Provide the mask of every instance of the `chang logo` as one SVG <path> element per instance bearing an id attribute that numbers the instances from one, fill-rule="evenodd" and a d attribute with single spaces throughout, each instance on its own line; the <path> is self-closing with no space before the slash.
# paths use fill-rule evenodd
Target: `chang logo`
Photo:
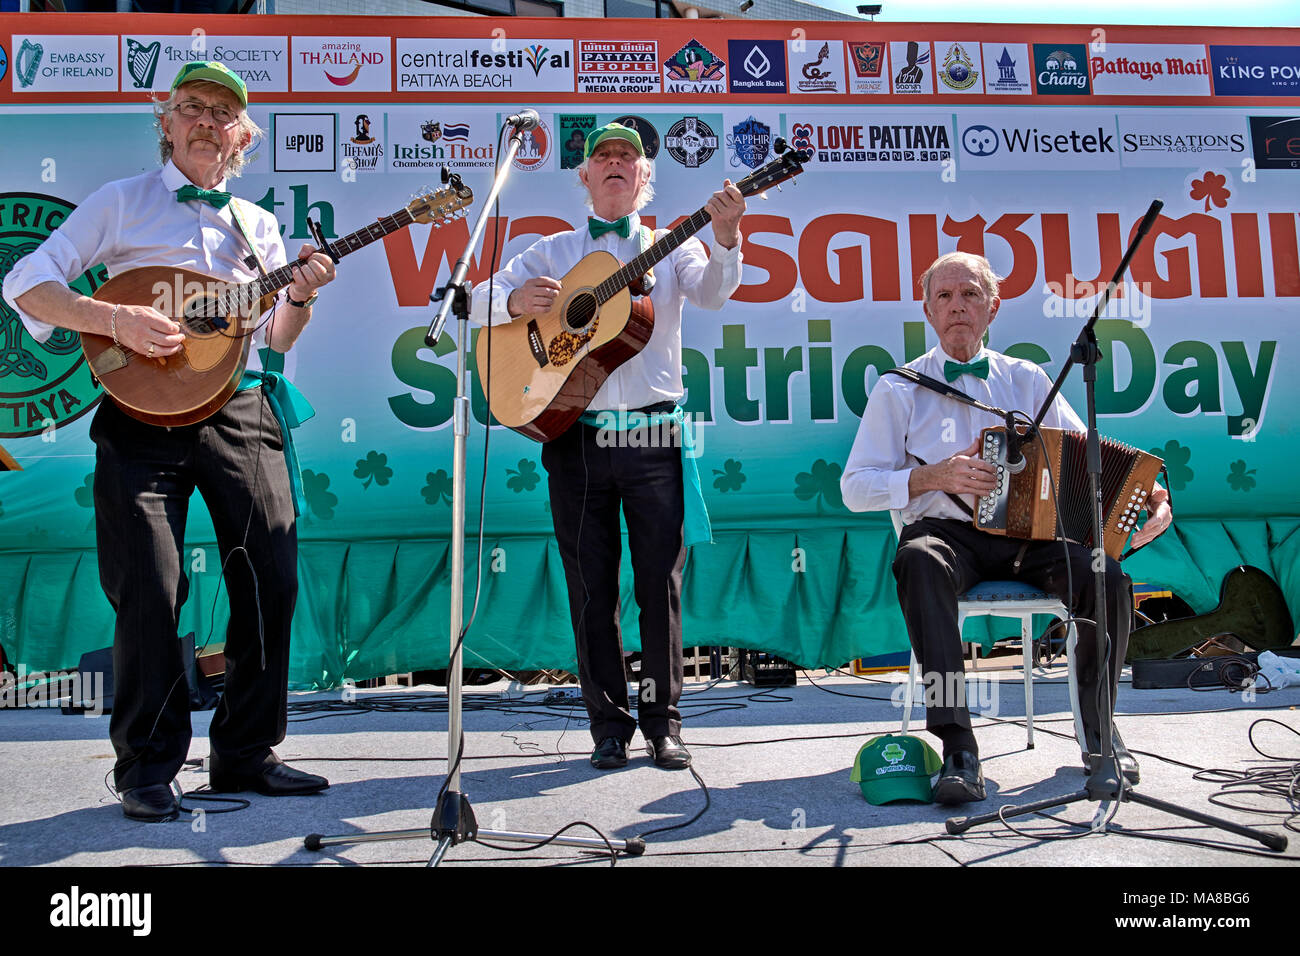
<path id="1" fill-rule="evenodd" d="M 966 152 L 973 156 L 982 157 L 993 155 L 998 150 L 998 136 L 995 130 L 985 125 L 975 125 L 967 128 L 962 135 L 962 145 Z"/>
<path id="2" fill-rule="evenodd" d="M 103 394 L 86 364 L 77 332 L 58 328 L 45 343 L 36 343 L 9 304 L 0 298 L 0 439 L 39 435 L 51 425 L 62 426 L 88 413 L 98 402 Z M 42 194 L 17 192 L 0 194 L 0 282 L 20 258 L 35 250 L 63 221 L 75 207 L 63 200 Z M 97 265 L 71 284 L 73 289 L 89 297 L 108 277 L 102 266 Z"/>
<path id="3" fill-rule="evenodd" d="M 1035 43 L 1034 54 L 1038 93 L 1043 94 L 1074 95 L 1087 95 L 1091 92 L 1086 55 L 1083 45 L 1047 46 Z"/>

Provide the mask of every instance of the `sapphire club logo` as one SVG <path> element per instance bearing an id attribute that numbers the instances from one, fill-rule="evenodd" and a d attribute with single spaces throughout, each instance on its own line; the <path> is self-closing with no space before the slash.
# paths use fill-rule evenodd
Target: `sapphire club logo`
<path id="1" fill-rule="evenodd" d="M 664 62 L 664 74 L 665 92 L 697 94 L 702 93 L 726 93 L 727 72 L 725 61 L 693 38 Z"/>
<path id="2" fill-rule="evenodd" d="M 751 115 L 745 120 L 733 126 L 732 131 L 726 138 L 731 167 L 745 166 L 754 170 L 762 165 L 771 154 L 772 135 L 771 127 Z"/>
<path id="3" fill-rule="evenodd" d="M 1048 45 L 1033 44 L 1037 91 L 1041 95 L 1058 95 L 1081 96 L 1092 94 L 1088 69 L 1088 61 L 1084 45 L 1080 44 Z"/>

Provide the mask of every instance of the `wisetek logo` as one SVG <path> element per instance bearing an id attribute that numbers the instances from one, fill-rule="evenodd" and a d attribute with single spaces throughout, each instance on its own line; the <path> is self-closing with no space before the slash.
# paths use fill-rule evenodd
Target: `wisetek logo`
<path id="1" fill-rule="evenodd" d="M 761 40 L 753 41 L 728 40 L 728 53 L 732 67 L 729 85 L 731 93 L 784 93 L 788 92 L 786 59 L 784 45 L 781 41 Z"/>
<path id="2" fill-rule="evenodd" d="M 1300 47 L 1252 46 L 1210 46 L 1210 55 L 1215 96 L 1295 96 L 1300 95 Z"/>
<path id="3" fill-rule="evenodd" d="M 1051 45 L 1033 44 L 1037 92 L 1041 95 L 1091 95 L 1091 89 L 1085 45 L 1079 44 Z"/>
<path id="4" fill-rule="evenodd" d="M 1263 117 L 1251 116 L 1249 120 L 1252 145 L 1256 167 L 1260 169 L 1300 169 L 1300 117 L 1285 117 L 1273 116 Z"/>
<path id="5" fill-rule="evenodd" d="M 1116 137 L 1112 119 L 1109 127 L 1101 123 L 1081 129 L 1067 123 L 1050 129 L 1046 117 L 1042 125 L 1015 127 L 996 122 L 984 123 L 974 122 L 965 126 L 960 137 L 965 166 L 974 169 L 1116 169 L 1119 164 Z"/>

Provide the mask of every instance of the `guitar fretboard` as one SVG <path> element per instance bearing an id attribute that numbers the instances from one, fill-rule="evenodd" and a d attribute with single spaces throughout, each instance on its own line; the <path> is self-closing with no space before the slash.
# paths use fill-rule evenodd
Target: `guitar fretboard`
<path id="1" fill-rule="evenodd" d="M 676 226 L 649 248 L 632 259 L 594 288 L 598 302 L 603 304 L 644 274 L 712 220 L 707 208 L 701 208 Z"/>

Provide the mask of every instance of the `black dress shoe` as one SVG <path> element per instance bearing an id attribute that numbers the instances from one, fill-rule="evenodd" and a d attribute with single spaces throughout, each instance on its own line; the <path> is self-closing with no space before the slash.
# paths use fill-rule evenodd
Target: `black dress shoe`
<path id="1" fill-rule="evenodd" d="M 647 740 L 647 753 L 653 758 L 655 765 L 663 769 L 677 770 L 689 768 L 691 764 L 691 756 L 678 735 L 653 737 Z"/>
<path id="2" fill-rule="evenodd" d="M 626 744 L 621 738 L 614 736 L 609 736 L 602 739 L 595 747 L 590 758 L 592 768 L 603 770 L 620 768 L 626 766 L 627 762 Z"/>
<path id="3" fill-rule="evenodd" d="M 1120 772 L 1128 784 L 1135 786 L 1140 783 L 1140 768 L 1137 760 L 1129 751 L 1124 743 L 1116 725 L 1112 724 L 1112 748 L 1113 754 L 1118 763 Z M 1099 743 L 1096 743 L 1097 735 L 1089 735 L 1090 745 L 1096 753 L 1100 751 Z M 1085 774 L 1090 773 L 1090 763 L 1088 754 L 1084 754 Z"/>
<path id="4" fill-rule="evenodd" d="M 165 822 L 178 818 L 179 808 L 170 786 L 166 784 L 154 784 L 127 789 L 120 794 L 123 813 L 129 819 L 145 822 Z"/>
<path id="5" fill-rule="evenodd" d="M 987 799 L 982 769 L 977 756 L 968 751 L 957 751 L 945 758 L 939 779 L 935 785 L 932 794 L 932 800 L 936 803 L 946 805 L 957 805 Z"/>
<path id="6" fill-rule="evenodd" d="M 266 796 L 288 796 L 312 794 L 328 788 L 329 784 L 325 777 L 296 770 L 281 762 L 275 754 L 271 752 L 261 766 L 249 771 L 235 772 L 221 769 L 214 754 L 210 764 L 209 789 L 219 793 L 251 791 Z"/>

